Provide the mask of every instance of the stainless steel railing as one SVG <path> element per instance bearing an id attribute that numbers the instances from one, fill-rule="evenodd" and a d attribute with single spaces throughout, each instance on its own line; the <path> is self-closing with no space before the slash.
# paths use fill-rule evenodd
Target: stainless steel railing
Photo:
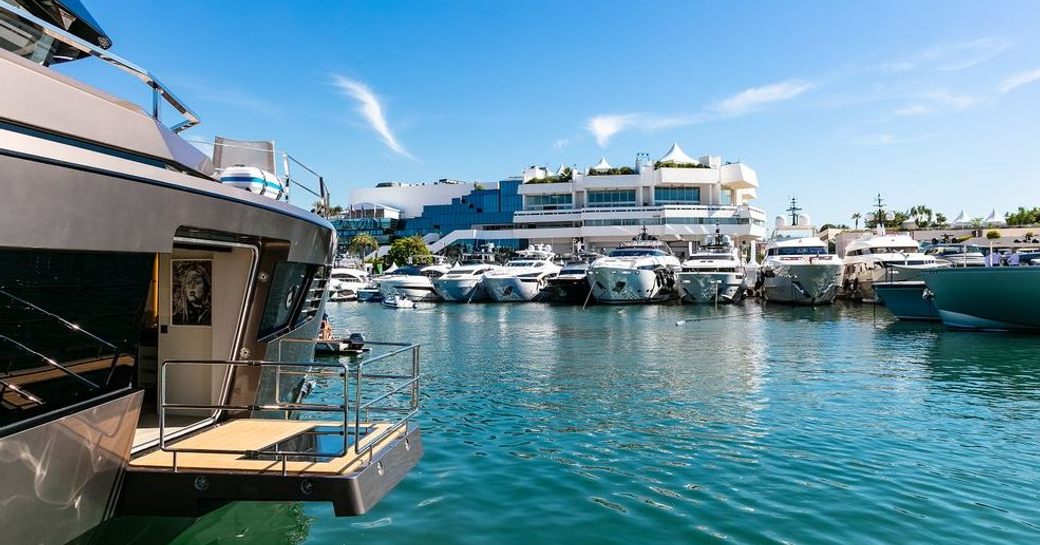
<path id="1" fill-rule="evenodd" d="M 152 118 L 160 120 L 161 101 L 165 101 L 183 116 L 184 120 L 169 127 L 174 132 L 180 132 L 200 123 L 200 118 L 183 102 L 178 98 L 150 72 L 112 53 L 98 47 L 20 8 L 5 2 L 0 2 L 0 11 L 38 27 L 43 34 L 83 52 L 136 77 L 152 89 Z"/>
<path id="2" fill-rule="evenodd" d="M 367 454 L 387 437 L 400 431 L 419 410 L 420 376 L 419 344 L 380 342 L 366 342 L 371 346 L 394 347 L 387 352 L 357 361 L 339 362 L 245 360 L 166 360 L 160 366 L 159 411 L 159 450 L 173 454 L 173 472 L 178 470 L 177 453 L 231 454 L 280 460 L 284 475 L 290 457 L 314 460 L 343 457 L 352 451 L 358 457 Z M 338 413 L 343 440 L 341 449 L 331 452 L 319 452 L 317 445 L 313 451 L 290 451 L 272 448 L 252 449 L 215 449 L 178 446 L 176 441 L 168 436 L 167 413 L 169 409 L 190 410 L 280 412 L 288 416 L 293 412 Z M 274 368 L 275 398 L 272 402 L 244 404 L 172 403 L 167 399 L 168 369 L 177 366 L 226 366 L 238 367 Z M 293 401 L 281 401 L 278 386 L 282 374 L 339 379 L 342 399 L 341 404 L 304 403 Z M 374 366 L 386 364 L 401 354 L 411 354 L 404 371 L 365 372 Z M 375 435 L 368 434 L 374 423 L 372 416 L 392 415 L 388 426 Z M 287 338 L 284 342 L 301 342 L 314 344 L 313 340 Z M 397 400 L 406 395 L 406 401 Z"/>

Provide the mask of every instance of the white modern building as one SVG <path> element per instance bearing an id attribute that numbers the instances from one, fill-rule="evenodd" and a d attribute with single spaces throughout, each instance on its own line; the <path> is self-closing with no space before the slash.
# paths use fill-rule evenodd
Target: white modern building
<path id="1" fill-rule="evenodd" d="M 555 170 L 534 166 L 524 169 L 519 180 L 499 184 L 503 192 L 515 190 L 523 202 L 512 213 L 512 224 L 474 225 L 468 228 L 439 233 L 441 238 L 430 246 L 435 252 L 455 242 L 525 240 L 528 244 L 549 243 L 559 252 L 568 251 L 576 241 L 591 249 L 609 249 L 621 241 L 630 240 L 644 231 L 670 244 L 676 251 L 690 252 L 709 235 L 717 231 L 730 236 L 737 245 L 765 238 L 767 229 L 766 213 L 750 203 L 757 197 L 758 179 L 754 170 L 739 162 L 723 162 L 720 157 L 706 156 L 695 159 L 686 154 L 676 143 L 655 162 L 646 154 L 638 154 L 632 167 L 613 168 L 605 158 L 583 172 L 561 167 Z M 382 192 L 394 200 L 380 199 L 380 188 L 353 192 L 351 197 L 382 203 L 401 209 L 406 217 L 415 217 L 420 204 L 443 204 L 445 200 L 429 191 L 434 185 L 382 188 Z M 463 194 L 452 194 L 453 198 L 467 200 Z"/>

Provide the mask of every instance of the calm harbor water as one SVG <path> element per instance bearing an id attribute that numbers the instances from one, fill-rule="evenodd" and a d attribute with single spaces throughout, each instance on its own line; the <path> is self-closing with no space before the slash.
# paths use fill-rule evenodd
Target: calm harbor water
<path id="1" fill-rule="evenodd" d="M 592 307 L 588 309 L 531 304 L 429 305 L 413 311 L 395 311 L 364 303 L 331 304 L 329 313 L 337 328 L 365 331 L 371 339 L 422 341 L 424 457 L 417 468 L 366 517 L 338 520 L 325 505 L 268 506 L 237 503 L 203 518 L 174 542 L 183 545 L 222 543 L 392 544 L 671 543 L 806 544 L 957 543 L 1038 543 L 1040 532 L 1040 338 L 1007 334 L 947 332 L 937 325 L 896 323 L 884 310 L 868 306 L 812 309 L 765 307 L 755 303 L 717 309 L 687 306 Z"/>

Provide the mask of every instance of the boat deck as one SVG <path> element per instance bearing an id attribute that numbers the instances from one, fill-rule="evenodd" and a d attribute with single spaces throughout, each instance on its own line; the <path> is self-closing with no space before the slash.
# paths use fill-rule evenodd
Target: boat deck
<path id="1" fill-rule="evenodd" d="M 373 439 L 377 439 L 390 424 L 371 424 L 364 427 L 369 431 L 360 440 L 359 447 L 362 451 L 359 456 L 352 447 L 342 456 L 314 461 L 288 461 L 274 460 L 259 459 L 241 454 L 182 452 L 176 453 L 176 471 L 209 471 L 254 473 L 345 475 L 361 469 L 382 448 L 404 435 L 405 429 L 387 435 L 370 450 L 365 450 Z M 236 450 L 247 452 L 261 450 L 322 426 L 343 426 L 341 422 L 260 419 L 241 419 L 227 422 L 169 445 L 174 449 Z M 174 452 L 155 450 L 129 461 L 132 469 L 174 470 Z"/>

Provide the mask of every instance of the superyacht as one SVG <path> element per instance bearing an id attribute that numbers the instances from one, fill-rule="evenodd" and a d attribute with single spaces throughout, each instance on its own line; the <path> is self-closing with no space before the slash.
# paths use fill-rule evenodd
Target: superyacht
<path id="1" fill-rule="evenodd" d="M 550 279 L 556 276 L 562 268 L 554 262 L 555 255 L 549 246 L 537 244 L 526 250 L 519 251 L 514 259 L 509 260 L 502 269 L 488 273 L 484 277 L 485 289 L 492 300 L 498 302 L 529 302 L 538 298 Z"/>
<path id="2" fill-rule="evenodd" d="M 232 500 L 330 501 L 337 516 L 365 513 L 404 477 L 422 453 L 419 429 L 411 419 L 418 406 L 417 354 L 411 346 L 397 349 L 408 360 L 406 373 L 384 373 L 409 394 L 393 410 L 364 415 L 344 400 L 303 402 L 305 377 L 319 375 L 356 384 L 369 395 L 387 390 L 387 380 L 369 375 L 395 354 L 393 350 L 353 368 L 313 360 L 336 240 L 329 221 L 285 201 L 284 190 L 296 184 L 287 169 L 275 174 L 273 144 L 220 146 L 210 158 L 178 134 L 199 122 L 199 117 L 151 73 L 108 51 L 111 41 L 78 0 L 0 0 L 0 166 L 8 196 L 0 202 L 0 461 L 4 501 L 0 521 L 5 543 L 59 545 L 75 540 L 95 543 L 99 525 L 120 515 L 197 517 Z M 148 110 L 53 70 L 61 62 L 97 62 L 102 69 L 121 70 L 142 81 L 153 95 Z M 244 163 L 275 176 L 278 188 L 223 178 L 219 171 Z M 301 410 L 322 411 L 329 423 L 285 418 Z M 339 440 L 330 447 L 317 436 L 327 431 Z M 161 113 L 183 118 L 168 127 Z M 319 178 L 318 192 L 325 203 L 329 198 Z"/>
<path id="3" fill-rule="evenodd" d="M 647 234 L 644 226 L 642 234 L 632 241 L 622 243 L 606 256 L 598 259 L 588 267 L 587 280 L 594 298 L 597 302 L 609 304 L 644 303 L 669 300 L 676 298 L 675 273 L 680 269 L 680 261 L 672 253 L 668 245 Z"/>
<path id="4" fill-rule="evenodd" d="M 738 251 L 728 235 L 721 235 L 717 228 L 715 235 L 707 237 L 704 244 L 681 263 L 681 271 L 677 276 L 679 288 L 684 302 L 701 303 L 737 303 L 742 299 L 747 287 L 745 280 L 745 270 Z"/>
<path id="5" fill-rule="evenodd" d="M 818 237 L 807 216 L 797 214 L 801 209 L 797 207 L 796 201 L 792 199 L 791 207 L 787 211 L 791 213 L 791 223 L 787 223 L 785 217 L 778 217 L 774 234 L 766 245 L 764 261 L 758 269 L 758 284 L 765 299 L 772 302 L 812 305 L 831 304 L 841 284 L 842 259 L 828 252 L 827 244 Z"/>
<path id="6" fill-rule="evenodd" d="M 433 281 L 434 289 L 443 300 L 450 302 L 471 302 L 488 300 L 488 295 L 484 280 L 486 275 L 501 268 L 494 261 L 493 247 L 480 253 L 464 254 L 458 263 L 441 276 Z"/>

